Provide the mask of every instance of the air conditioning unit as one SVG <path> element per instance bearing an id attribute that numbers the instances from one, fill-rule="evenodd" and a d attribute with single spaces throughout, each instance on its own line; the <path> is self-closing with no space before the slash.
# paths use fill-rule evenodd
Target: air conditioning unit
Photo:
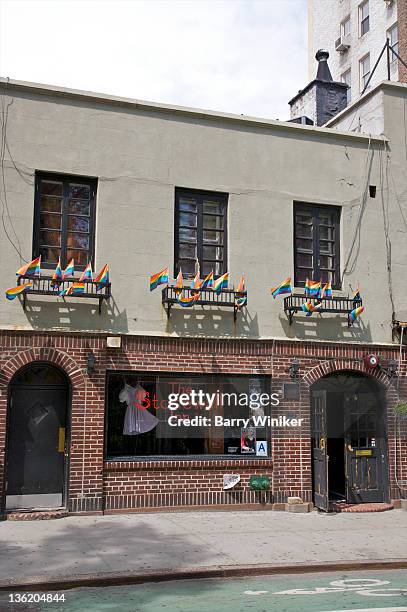
<path id="1" fill-rule="evenodd" d="M 335 50 L 341 53 L 347 51 L 350 46 L 350 36 L 348 35 L 346 36 L 340 36 L 335 42 Z"/>

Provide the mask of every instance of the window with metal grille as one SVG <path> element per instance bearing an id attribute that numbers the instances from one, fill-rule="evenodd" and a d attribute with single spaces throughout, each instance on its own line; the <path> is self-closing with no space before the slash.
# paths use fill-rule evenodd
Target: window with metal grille
<path id="1" fill-rule="evenodd" d="M 175 196 L 175 252 L 174 273 L 177 274 L 181 268 L 184 276 L 193 276 L 195 272 L 196 261 L 200 264 L 201 278 L 213 270 L 215 277 L 223 274 L 227 268 L 227 205 L 228 195 L 223 193 L 207 192 L 177 188 Z"/>
<path id="2" fill-rule="evenodd" d="M 76 270 L 84 269 L 89 260 L 93 263 L 94 253 L 94 234 L 95 200 L 97 183 L 96 179 L 54 174 L 36 173 L 34 230 L 33 243 L 33 257 L 41 256 L 41 266 L 47 268 L 54 268 L 60 256 L 63 268 L 74 257 Z"/>
<path id="3" fill-rule="evenodd" d="M 340 215 L 340 209 L 332 206 L 313 205 L 302 203 L 294 203 L 294 250 L 295 286 L 303 287 L 307 278 L 325 283 L 331 281 L 333 289 L 341 289 L 339 254 L 339 247 L 340 237 L 339 233 Z"/>

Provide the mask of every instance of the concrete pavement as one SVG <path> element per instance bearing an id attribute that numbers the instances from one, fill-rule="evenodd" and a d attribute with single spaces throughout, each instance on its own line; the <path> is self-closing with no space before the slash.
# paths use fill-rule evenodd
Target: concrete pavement
<path id="1" fill-rule="evenodd" d="M 241 565 L 280 565 L 330 563 L 344 561 L 357 561 L 407 559 L 407 513 L 402 510 L 368 514 L 298 514 L 265 511 L 193 512 L 156 513 L 97 516 L 75 516 L 52 521 L 24 522 L 0 522 L 0 585 L 17 583 L 22 581 L 56 579 L 87 574 L 177 572 L 203 568 L 237 567 Z"/>

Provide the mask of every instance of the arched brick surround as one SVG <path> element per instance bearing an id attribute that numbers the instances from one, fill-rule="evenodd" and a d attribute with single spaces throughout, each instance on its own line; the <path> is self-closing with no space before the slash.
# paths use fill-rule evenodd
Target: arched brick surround
<path id="1" fill-rule="evenodd" d="M 307 372 L 301 380 L 309 387 L 323 377 L 334 372 L 343 371 L 347 372 L 355 371 L 366 375 L 375 379 L 387 388 L 391 385 L 391 380 L 385 372 L 378 368 L 367 368 L 362 360 L 358 361 L 352 361 L 344 359 L 337 359 L 333 360 L 327 360 L 314 367 Z"/>
<path id="2" fill-rule="evenodd" d="M 82 463 L 90 461 L 84 450 L 89 434 L 89 430 L 86 426 L 84 415 L 86 413 L 87 397 L 89 390 L 89 383 L 81 368 L 75 360 L 63 350 L 52 347 L 35 347 L 19 351 L 5 362 L 1 367 L 0 374 L 0 419 L 4 424 L 0 437 L 0 514 L 4 512 L 5 502 L 4 484 L 5 480 L 6 438 L 9 391 L 9 386 L 14 376 L 24 367 L 32 363 L 44 362 L 58 367 L 66 374 L 71 386 L 69 417 L 71 429 L 76 431 L 75 440 L 71 436 L 71 442 L 69 450 L 69 481 L 67 485 L 67 497 L 69 509 L 73 505 L 80 508 L 98 510 L 101 506 L 100 467 L 85 471 Z M 101 465 L 103 465 L 103 455 L 99 452 Z M 97 477 L 93 472 L 97 471 Z"/>
<path id="3" fill-rule="evenodd" d="M 389 477 L 389 497 L 394 498 L 398 497 L 397 486 L 396 488 L 393 455 L 394 457 L 395 439 L 394 416 L 393 408 L 398 400 L 398 395 L 394 381 L 395 379 L 390 378 L 381 368 L 367 368 L 362 360 L 352 360 L 339 358 L 324 361 L 308 370 L 301 380 L 303 390 L 302 397 L 303 408 L 307 407 L 310 411 L 310 395 L 311 387 L 317 382 L 330 374 L 337 372 L 347 373 L 358 372 L 376 380 L 383 388 L 385 392 L 387 417 L 387 438 Z M 311 462 L 309 467 L 311 470 Z"/>
<path id="4" fill-rule="evenodd" d="M 0 387 L 6 387 L 11 381 L 14 375 L 23 367 L 31 363 L 40 361 L 47 362 L 60 367 L 67 375 L 71 383 L 74 388 L 79 388 L 84 386 L 85 380 L 82 372 L 77 363 L 67 354 L 63 351 L 48 347 L 38 347 L 19 352 L 2 366 L 0 374 Z"/>

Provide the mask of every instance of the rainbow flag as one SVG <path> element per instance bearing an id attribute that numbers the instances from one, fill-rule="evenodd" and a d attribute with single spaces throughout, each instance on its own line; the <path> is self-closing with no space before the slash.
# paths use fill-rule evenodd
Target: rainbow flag
<path id="1" fill-rule="evenodd" d="M 59 257 L 57 265 L 52 277 L 51 283 L 50 283 L 52 287 L 57 286 L 62 282 L 63 278 L 63 272 L 62 272 L 60 259 Z"/>
<path id="2" fill-rule="evenodd" d="M 205 277 L 200 286 L 200 289 L 201 291 L 205 289 L 213 288 L 214 279 L 213 270 Z"/>
<path id="3" fill-rule="evenodd" d="M 159 285 L 164 284 L 168 284 L 169 272 L 168 266 L 159 272 L 155 274 L 150 277 L 150 292 L 157 288 Z"/>
<path id="4" fill-rule="evenodd" d="M 213 288 L 215 292 L 216 292 L 219 296 L 222 290 L 222 289 L 226 289 L 228 286 L 228 279 L 229 281 L 228 271 L 221 276 L 216 279 L 213 284 Z"/>
<path id="5" fill-rule="evenodd" d="M 305 312 L 306 312 L 306 316 L 311 316 L 313 312 L 317 312 L 320 307 L 321 307 L 321 303 L 320 302 L 314 305 L 309 301 L 301 305 L 301 309 Z"/>
<path id="6" fill-rule="evenodd" d="M 19 285 L 15 287 L 7 289 L 5 293 L 5 297 L 9 300 L 13 300 L 20 294 L 21 294 L 31 288 L 33 284 L 34 283 L 30 282 L 28 283 Z"/>
<path id="7" fill-rule="evenodd" d="M 243 294 L 246 293 L 245 283 L 245 279 L 244 275 L 242 275 L 237 288 L 236 290 L 236 294 L 237 293 Z"/>
<path id="8" fill-rule="evenodd" d="M 78 283 L 72 283 L 70 289 L 69 294 L 79 294 L 84 293 L 85 289 L 85 284 L 81 282 L 76 282 Z"/>
<path id="9" fill-rule="evenodd" d="M 358 282 L 356 289 L 354 293 L 353 298 L 354 301 L 358 301 L 361 300 L 360 289 L 359 283 Z"/>
<path id="10" fill-rule="evenodd" d="M 291 277 L 287 277 L 285 280 L 278 285 L 271 288 L 271 293 L 274 299 L 279 295 L 286 294 L 291 294 L 292 292 L 291 281 Z"/>
<path id="11" fill-rule="evenodd" d="M 194 294 L 189 297 L 183 296 L 180 292 L 176 294 L 176 299 L 178 304 L 183 307 L 191 307 L 199 298 L 199 293 Z"/>
<path id="12" fill-rule="evenodd" d="M 327 297 L 332 297 L 332 290 L 331 283 L 329 280 L 323 287 L 321 291 L 320 297 L 321 299 Z"/>
<path id="13" fill-rule="evenodd" d="M 244 306 L 247 304 L 247 296 L 243 296 L 243 297 L 236 298 L 234 302 L 235 307 L 239 310 Z"/>
<path id="14" fill-rule="evenodd" d="M 67 278 L 70 278 L 74 276 L 74 259 L 71 259 L 71 260 L 67 266 L 63 274 L 63 280 Z"/>
<path id="15" fill-rule="evenodd" d="M 319 296 L 321 289 L 321 281 L 317 282 L 307 278 L 306 280 L 305 287 L 305 295 L 309 297 L 313 297 L 317 298 Z"/>
<path id="16" fill-rule="evenodd" d="M 363 305 L 352 310 L 349 314 L 349 325 L 352 325 L 357 318 L 363 313 L 364 309 Z"/>
<path id="17" fill-rule="evenodd" d="M 180 268 L 179 274 L 178 272 L 177 278 L 174 284 L 173 283 L 173 287 L 178 293 L 178 291 L 182 291 L 183 285 L 183 278 L 182 271 Z"/>
<path id="18" fill-rule="evenodd" d="M 26 264 L 17 270 L 16 274 L 18 277 L 23 276 L 40 276 L 41 255 L 30 262 Z"/>
<path id="19" fill-rule="evenodd" d="M 67 296 L 80 294 L 84 293 L 85 288 L 85 284 L 81 282 L 75 282 L 77 283 L 73 283 L 66 289 L 64 289 L 59 292 L 59 296 L 63 297 Z"/>
<path id="20" fill-rule="evenodd" d="M 79 282 L 92 282 L 93 280 L 92 267 L 90 261 L 81 275 L 79 279 Z"/>
<path id="21" fill-rule="evenodd" d="M 94 280 L 94 281 L 97 285 L 97 290 L 98 290 L 103 286 L 109 283 L 109 268 L 108 264 L 105 264 Z"/>
<path id="22" fill-rule="evenodd" d="M 191 283 L 191 289 L 197 291 L 199 291 L 201 288 L 202 282 L 201 284 L 200 278 L 200 274 L 199 267 L 198 265 L 198 269 L 196 273 L 194 278 Z"/>

